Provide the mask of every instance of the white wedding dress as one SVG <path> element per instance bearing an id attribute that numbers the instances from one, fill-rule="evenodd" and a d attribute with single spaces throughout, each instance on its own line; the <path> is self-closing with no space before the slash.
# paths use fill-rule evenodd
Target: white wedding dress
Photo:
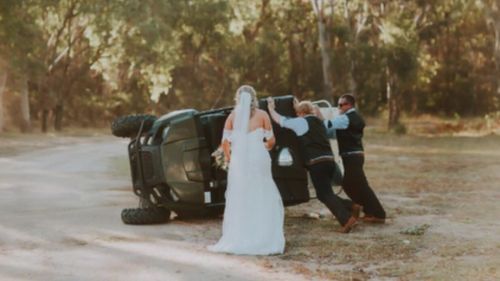
<path id="1" fill-rule="evenodd" d="M 269 137 L 270 131 L 265 131 L 262 127 L 250 132 L 242 130 L 238 131 L 237 125 L 248 129 L 249 114 L 245 114 L 237 105 L 233 132 L 231 134 L 231 159 L 228 172 L 228 183 L 226 193 L 226 203 L 223 222 L 222 236 L 216 244 L 208 247 L 210 251 L 248 255 L 261 255 L 280 254 L 284 252 L 285 242 L 283 227 L 284 223 L 284 210 L 282 200 L 278 189 L 272 177 L 271 170 L 271 159 L 269 153 L 266 149 L 263 141 L 264 137 Z M 247 106 L 245 99 L 240 98 L 240 106 Z"/>

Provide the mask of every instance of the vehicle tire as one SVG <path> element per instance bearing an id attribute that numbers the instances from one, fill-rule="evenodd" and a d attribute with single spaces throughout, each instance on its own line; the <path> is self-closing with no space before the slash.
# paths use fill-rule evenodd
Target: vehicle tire
<path id="1" fill-rule="evenodd" d="M 170 218 L 170 210 L 163 208 L 128 208 L 122 210 L 121 217 L 123 223 L 128 224 L 135 225 L 158 224 L 168 222 Z"/>
<path id="2" fill-rule="evenodd" d="M 138 114 L 134 115 L 121 116 L 117 118 L 112 122 L 111 127 L 112 134 L 115 136 L 120 137 L 134 138 L 137 134 L 140 128 L 142 121 L 144 120 L 143 132 L 147 132 L 150 129 L 157 118 L 156 116 L 145 114 Z"/>

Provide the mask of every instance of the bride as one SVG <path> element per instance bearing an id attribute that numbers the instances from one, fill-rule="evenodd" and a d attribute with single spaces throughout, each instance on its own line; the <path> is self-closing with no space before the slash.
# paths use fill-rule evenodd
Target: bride
<path id="1" fill-rule="evenodd" d="M 284 252 L 285 240 L 283 231 L 284 217 L 284 209 L 280 194 L 271 174 L 271 159 L 268 151 L 274 146 L 275 140 L 272 130 L 270 119 L 266 112 L 257 108 L 258 104 L 255 91 L 251 86 L 243 85 L 236 91 L 236 107 L 226 120 L 222 143 L 226 159 L 229 160 L 228 180 L 227 189 L 225 194 L 226 200 L 221 238 L 215 245 L 209 246 L 209 251 L 248 255 L 261 255 L 280 254 Z"/>

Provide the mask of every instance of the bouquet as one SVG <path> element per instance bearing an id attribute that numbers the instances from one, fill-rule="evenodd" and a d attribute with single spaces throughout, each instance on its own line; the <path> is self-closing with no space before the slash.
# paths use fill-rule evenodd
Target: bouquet
<path id="1" fill-rule="evenodd" d="M 227 161 L 226 160 L 224 153 L 224 152 L 221 146 L 220 146 L 211 154 L 212 158 L 213 156 L 215 161 L 214 163 L 214 166 L 227 172 L 229 167 L 229 162 Z"/>

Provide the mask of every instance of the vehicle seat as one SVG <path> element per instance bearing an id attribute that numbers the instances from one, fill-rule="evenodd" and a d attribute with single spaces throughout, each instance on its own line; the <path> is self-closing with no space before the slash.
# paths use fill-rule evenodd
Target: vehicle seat
<path id="1" fill-rule="evenodd" d="M 290 95 L 286 95 L 288 96 L 284 96 L 274 97 L 275 107 L 276 112 L 284 116 L 292 117 L 296 117 L 296 113 L 294 108 L 293 105 L 294 96 Z M 267 99 L 260 99 L 259 102 L 259 108 L 264 110 L 268 113 L 267 106 Z"/>
<path id="2" fill-rule="evenodd" d="M 280 192 L 285 206 L 293 205 L 309 201 L 308 180 L 301 151 L 302 147 L 300 143 L 299 139 L 293 131 L 287 128 L 283 128 L 273 121 L 272 123 L 274 134 L 276 138 L 275 148 L 271 152 L 273 177 Z M 288 96 L 274 97 L 276 110 L 280 115 L 290 117 L 296 117 L 296 113 L 293 104 L 294 97 L 290 95 Z M 280 150 L 285 147 L 289 149 L 294 160 L 293 165 L 286 167 L 282 167 L 277 164 L 277 160 Z M 262 98 L 259 102 L 260 108 L 267 111 L 267 101 Z"/>
<path id="3" fill-rule="evenodd" d="M 200 116 L 200 120 L 203 128 L 203 133 L 208 144 L 210 148 L 210 153 L 217 149 L 221 142 L 223 131 L 224 126 L 227 115 L 221 112 L 218 113 L 213 113 L 205 115 Z"/>

